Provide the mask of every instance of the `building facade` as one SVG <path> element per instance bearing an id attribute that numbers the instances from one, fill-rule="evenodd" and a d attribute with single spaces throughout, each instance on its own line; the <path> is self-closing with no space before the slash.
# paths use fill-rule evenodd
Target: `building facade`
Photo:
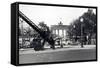
<path id="1" fill-rule="evenodd" d="M 59 37 L 67 38 L 68 34 L 68 25 L 63 25 L 63 23 L 61 22 L 59 23 L 57 24 L 59 25 L 51 25 L 51 30 L 53 34 L 55 34 Z"/>

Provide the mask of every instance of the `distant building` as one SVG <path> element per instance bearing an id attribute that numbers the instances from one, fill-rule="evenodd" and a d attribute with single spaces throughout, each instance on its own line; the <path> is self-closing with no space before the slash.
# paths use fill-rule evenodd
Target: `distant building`
<path id="1" fill-rule="evenodd" d="M 59 37 L 67 37 L 68 35 L 68 25 L 62 25 L 64 24 L 60 21 L 61 22 L 57 24 L 59 25 L 51 25 L 51 29 L 52 33 L 57 35 Z"/>

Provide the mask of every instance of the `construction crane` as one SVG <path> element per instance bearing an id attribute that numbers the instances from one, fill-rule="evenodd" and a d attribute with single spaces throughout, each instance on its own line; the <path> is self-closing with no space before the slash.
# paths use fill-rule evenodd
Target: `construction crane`
<path id="1" fill-rule="evenodd" d="M 28 24 L 41 35 L 39 36 L 41 37 L 50 44 L 52 49 L 55 49 L 55 45 L 54 47 L 55 42 L 53 38 L 50 34 L 46 33 L 47 32 L 41 29 L 36 25 L 35 24 L 35 23 L 30 20 L 27 16 L 20 11 L 19 12 L 19 17 L 20 17 Z M 43 44 L 42 46 L 44 46 Z"/>

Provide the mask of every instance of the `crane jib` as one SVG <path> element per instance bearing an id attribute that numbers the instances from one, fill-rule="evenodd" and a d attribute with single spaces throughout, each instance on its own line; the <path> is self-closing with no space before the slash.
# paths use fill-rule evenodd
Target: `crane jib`
<path id="1" fill-rule="evenodd" d="M 54 41 L 52 37 L 48 36 L 46 36 L 45 32 L 36 25 L 26 16 L 20 11 L 19 12 L 19 17 L 20 17 L 27 23 L 35 30 L 39 33 L 42 38 L 47 41 L 50 45 L 54 45 Z"/>

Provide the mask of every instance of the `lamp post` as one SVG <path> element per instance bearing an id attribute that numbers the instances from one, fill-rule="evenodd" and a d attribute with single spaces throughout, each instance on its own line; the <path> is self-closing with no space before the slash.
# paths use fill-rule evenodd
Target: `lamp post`
<path id="1" fill-rule="evenodd" d="M 83 49 L 83 22 L 84 20 L 81 16 L 80 20 L 81 24 L 81 46 Z"/>
<path id="2" fill-rule="evenodd" d="M 76 34 L 75 29 L 76 27 L 77 26 L 73 25 L 74 31 L 74 35 L 73 36 L 75 42 Z"/>

